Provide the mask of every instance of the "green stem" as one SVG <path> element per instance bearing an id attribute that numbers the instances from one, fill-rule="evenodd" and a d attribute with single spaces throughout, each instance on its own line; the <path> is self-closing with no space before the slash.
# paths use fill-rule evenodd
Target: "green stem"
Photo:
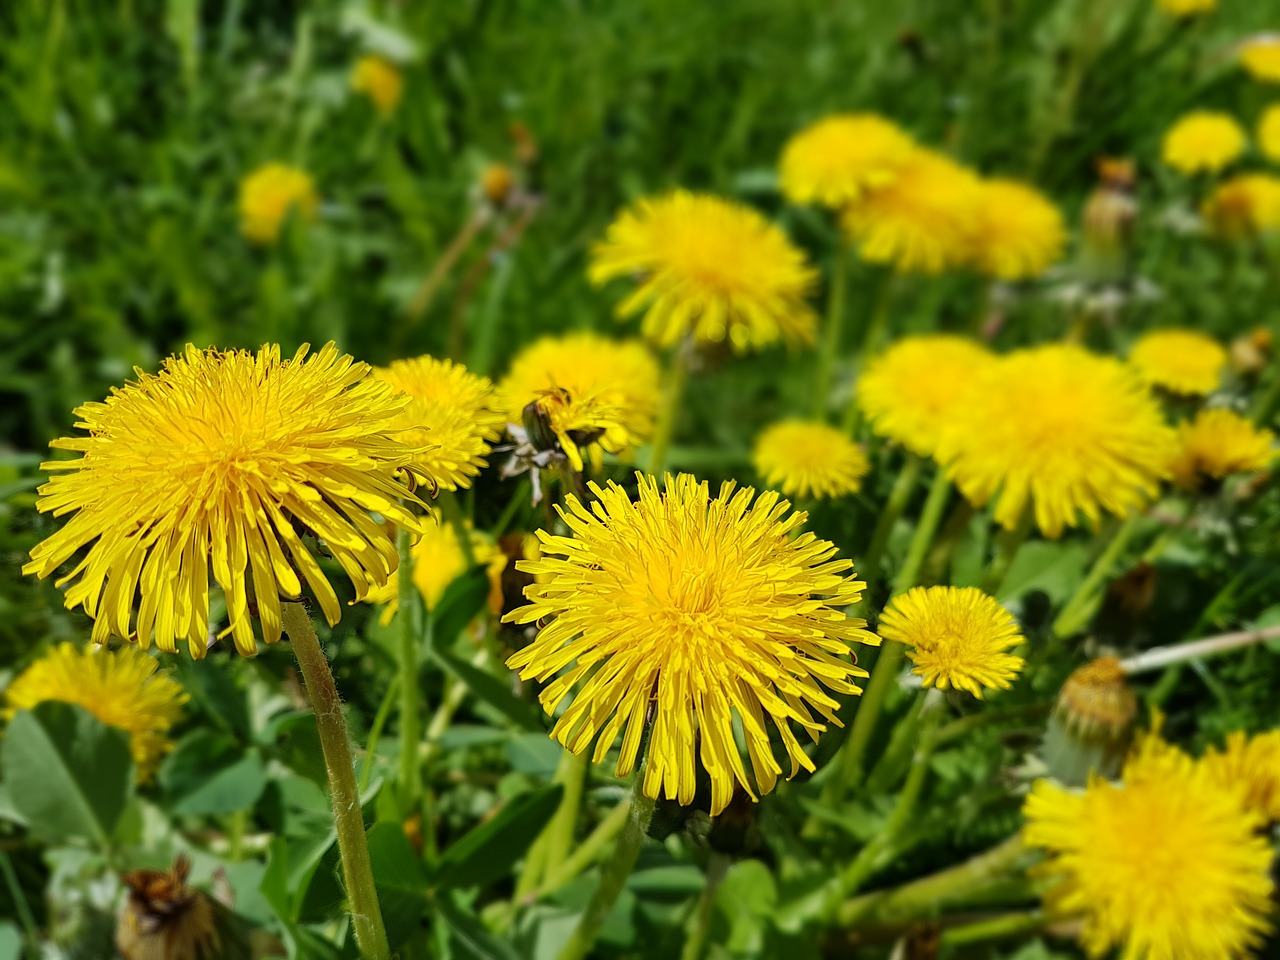
<path id="1" fill-rule="evenodd" d="M 907 553 L 894 584 L 896 594 L 902 593 L 916 585 L 924 561 L 933 542 L 951 491 L 951 485 L 943 469 L 938 468 L 933 479 L 919 520 Z"/>
<path id="2" fill-rule="evenodd" d="M 878 570 L 894 526 L 903 513 L 916 487 L 923 464 L 921 458 L 908 451 L 884 507 L 880 513 L 870 541 L 859 565 L 869 595 L 878 576 Z"/>
<path id="3" fill-rule="evenodd" d="M 370 784 L 378 745 L 385 725 L 391 714 L 392 705 L 396 702 L 399 689 L 400 677 L 398 672 L 392 677 L 371 725 L 359 779 L 359 789 L 363 792 Z"/>
<path id="4" fill-rule="evenodd" d="M 886 793 L 896 784 L 904 769 L 909 765 L 913 744 L 918 737 L 920 714 L 926 698 L 922 695 L 917 695 L 906 713 L 894 726 L 888 746 L 872 768 L 866 780 L 866 790 L 868 794 Z"/>
<path id="5" fill-rule="evenodd" d="M 1029 503 L 1024 510 L 1015 528 L 1001 531 L 996 537 L 996 550 L 982 580 L 981 589 L 992 596 L 997 596 L 1017 554 L 1029 535 L 1034 523 L 1034 509 Z"/>
<path id="6" fill-rule="evenodd" d="M 661 474 L 666 465 L 666 458 L 671 442 L 687 382 L 692 344 L 686 341 L 676 349 L 668 375 L 663 404 L 658 420 L 650 450 L 649 473 L 656 476 Z"/>
<path id="7" fill-rule="evenodd" d="M 1084 579 L 1062 609 L 1052 626 L 1052 635 L 1060 639 L 1073 634 L 1087 622 L 1096 604 L 1096 594 L 1125 550 L 1137 526 L 1138 514 L 1131 514 L 1117 527 L 1107 547 L 1097 559 Z"/>
<path id="8" fill-rule="evenodd" d="M 8 854 L 0 850 L 0 872 L 3 876 L 28 943 L 28 948 L 33 951 L 32 956 L 36 956 L 41 943 L 39 930 L 27 898 L 23 890 Z"/>
<path id="9" fill-rule="evenodd" d="M 985 942 L 993 940 L 1023 937 L 1041 930 L 1049 923 L 1049 916 L 1040 910 L 1010 912 L 975 921 L 945 930 L 942 934 L 942 942 L 948 945 L 958 946 Z"/>
<path id="10" fill-rule="evenodd" d="M 587 907 L 568 941 L 558 955 L 558 960 L 582 960 L 587 957 L 608 915 L 631 874 L 647 836 L 647 830 L 655 805 L 654 800 L 644 795 L 642 787 L 643 769 L 636 773 L 630 812 L 625 826 L 615 845 L 612 854 L 605 862 L 599 883 Z"/>
<path id="11" fill-rule="evenodd" d="M 813 416 L 819 420 L 823 417 L 827 409 L 835 365 L 840 351 L 841 334 L 843 330 L 848 271 L 848 244 L 842 235 L 832 260 L 823 340 L 818 350 L 813 399 Z"/>
<path id="12" fill-rule="evenodd" d="M 706 879 L 687 930 L 680 960 L 700 960 L 704 951 L 711 924 L 716 894 L 732 863 L 732 858 L 727 854 L 713 850 L 709 856 L 706 872 Z"/>
<path id="13" fill-rule="evenodd" d="M 859 376 L 865 369 L 883 336 L 895 291 L 897 276 L 896 272 L 889 270 L 883 276 L 874 307 L 861 346 L 856 371 Z M 855 382 L 855 387 L 850 396 L 842 425 L 845 432 L 851 434 L 856 431 L 860 417 L 860 411 L 857 403 L 858 395 Z"/>
<path id="14" fill-rule="evenodd" d="M 421 737 L 419 667 L 420 638 L 414 621 L 419 599 L 416 585 L 413 578 L 414 562 L 411 552 L 411 534 L 402 528 L 398 533 L 399 560 L 397 617 L 399 629 L 398 664 L 400 700 L 399 713 L 400 755 L 399 778 L 402 812 L 407 814 L 417 809 L 421 793 L 421 771 L 418 748 Z"/>
<path id="15" fill-rule="evenodd" d="M 566 859 L 572 847 L 589 764 L 589 756 L 564 749 L 555 776 L 555 782 L 562 784 L 564 791 L 560 804 L 546 828 L 547 845 L 543 867 L 543 876 L 548 875 L 557 869 Z"/>
<path id="16" fill-rule="evenodd" d="M 548 871 L 538 895 L 548 895 L 558 890 L 578 876 L 596 861 L 607 844 L 618 836 L 627 823 L 630 815 L 631 801 L 628 797 L 611 811 L 556 870 Z"/>
<path id="17" fill-rule="evenodd" d="M 370 960 L 390 960 L 391 956 L 378 901 L 355 776 L 349 738 L 340 698 L 327 660 L 302 603 L 284 603 L 282 613 L 284 626 L 300 668 L 313 709 L 327 771 L 343 876 L 350 907 L 353 934 L 361 956 Z"/>

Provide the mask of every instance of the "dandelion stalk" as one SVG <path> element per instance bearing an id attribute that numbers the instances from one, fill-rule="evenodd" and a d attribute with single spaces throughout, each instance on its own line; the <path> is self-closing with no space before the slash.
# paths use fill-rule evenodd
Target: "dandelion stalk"
<path id="1" fill-rule="evenodd" d="M 675 351 L 665 387 L 663 405 L 660 411 L 650 450 L 649 474 L 660 475 L 665 466 L 667 454 L 672 440 L 687 381 L 692 343 L 686 340 Z"/>
<path id="2" fill-rule="evenodd" d="M 821 418 L 826 410 L 833 378 L 834 368 L 838 358 L 843 327 L 848 274 L 848 244 L 842 235 L 832 259 L 825 325 L 822 343 L 818 351 L 814 389 L 813 412 L 815 418 Z"/>
<path id="3" fill-rule="evenodd" d="M 1264 629 L 1239 631 L 1217 635 L 1194 641 L 1167 646 L 1151 648 L 1121 662 L 1121 668 L 1129 675 L 1150 671 L 1185 662 L 1232 651 L 1270 640 L 1280 638 L 1280 627 L 1270 627 Z"/>
<path id="4" fill-rule="evenodd" d="M 1129 543 L 1137 524 L 1138 514 L 1131 514 L 1117 527 L 1105 549 L 1095 562 L 1089 572 L 1066 603 L 1052 625 L 1052 635 L 1060 639 L 1073 634 L 1086 623 L 1094 608 L 1098 590 L 1106 579 Z"/>
<path id="5" fill-rule="evenodd" d="M 887 271 L 882 278 L 878 295 L 863 340 L 856 369 L 859 374 L 864 371 L 883 335 L 888 322 L 888 316 L 896 289 L 898 274 L 893 271 Z M 846 433 L 853 433 L 857 429 L 860 413 L 857 401 L 857 392 L 856 387 L 851 394 L 842 425 Z"/>
<path id="6" fill-rule="evenodd" d="M 727 854 L 717 851 L 712 851 L 709 856 L 706 872 L 706 880 L 692 915 L 681 954 L 680 960 L 701 960 L 710 929 L 716 894 L 732 863 L 732 858 Z"/>
<path id="7" fill-rule="evenodd" d="M 349 738 L 341 701 L 327 660 L 305 609 L 301 603 L 284 603 L 282 607 L 283 624 L 298 662 L 313 708 L 328 777 L 344 883 L 350 906 L 353 933 L 361 956 L 373 960 L 390 960 L 391 956 L 378 901 L 355 776 Z"/>
<path id="8" fill-rule="evenodd" d="M 997 596 L 1021 547 L 1028 537 L 1034 523 L 1035 516 L 1033 507 L 1028 504 L 1014 529 L 1001 530 L 996 539 L 996 550 L 983 577 L 981 588 L 985 593 Z"/>
<path id="9" fill-rule="evenodd" d="M 923 464 L 922 459 L 912 453 L 908 452 L 892 488 L 886 504 L 880 513 L 869 544 L 859 564 L 859 568 L 870 592 L 894 526 L 903 513 L 915 489 Z"/>
<path id="10" fill-rule="evenodd" d="M 418 745 L 420 740 L 420 695 L 418 677 L 419 655 L 419 640 L 415 614 L 417 607 L 417 590 L 412 574 L 414 562 L 411 553 L 411 534 L 406 530 L 400 529 L 397 541 L 399 553 L 398 600 L 399 641 L 398 656 L 400 709 L 399 714 L 400 740 L 400 757 L 399 780 L 403 810 L 406 814 L 416 809 L 421 795 L 421 782 Z"/>

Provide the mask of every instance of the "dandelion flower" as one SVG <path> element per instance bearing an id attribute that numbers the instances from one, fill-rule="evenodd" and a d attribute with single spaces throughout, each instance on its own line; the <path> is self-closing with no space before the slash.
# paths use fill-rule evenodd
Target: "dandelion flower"
<path id="1" fill-rule="evenodd" d="M 994 598 L 973 587 L 934 586 L 914 588 L 892 599 L 882 615 L 878 630 L 881 639 L 903 643 L 911 648 L 907 654 L 925 687 L 963 690 L 980 699 L 986 690 L 1008 689 L 1024 664 L 1023 658 L 1006 651 L 1022 644 L 1024 640 L 1014 619 Z"/>
<path id="2" fill-rule="evenodd" d="M 981 181 L 975 206 L 976 222 L 973 234 L 973 259 L 977 268 L 986 275 L 1005 281 L 1017 281 L 1039 276 L 1060 258 L 1066 241 L 1066 232 L 1061 212 L 1049 199 L 1032 187 L 1014 180 L 991 179 Z"/>
<path id="3" fill-rule="evenodd" d="M 892 182 L 867 193 L 862 200 L 846 206 L 842 222 L 847 233 L 859 244 L 859 255 L 868 262 L 888 264 L 901 272 L 935 273 L 962 265 L 972 249 L 974 228 L 980 194 L 978 176 L 947 157 L 918 148 L 901 166 Z"/>
<path id="4" fill-rule="evenodd" d="M 1234 118 L 1224 113 L 1205 111 L 1195 111 L 1180 118 L 1165 135 L 1162 150 L 1162 159 L 1165 164 L 1185 174 L 1216 173 L 1237 159 L 1243 152 L 1247 143 L 1246 134 Z"/>
<path id="5" fill-rule="evenodd" d="M 530 602 L 507 616 L 518 623 L 544 623 L 536 639 L 507 662 L 526 679 L 546 680 L 564 671 L 539 697 L 549 715 L 574 691 L 571 703 L 557 721 L 551 734 L 573 753 L 584 753 L 595 741 L 593 760 L 600 763 L 621 734 L 617 773 L 625 777 L 634 767 L 650 713 L 652 726 L 643 779 L 644 794 L 690 804 L 694 799 L 698 759 L 711 780 L 711 814 L 723 811 L 737 784 L 753 796 L 771 791 L 782 771 L 771 746 L 772 736 L 786 748 L 793 776 L 801 768 L 814 770 L 791 726 L 796 723 L 815 741 L 825 725 L 814 713 L 838 725 L 836 693 L 859 693 L 850 679 L 868 675 L 850 658 L 852 643 L 877 643 L 862 620 L 846 617 L 841 608 L 857 602 L 865 585 L 853 578 L 851 561 L 834 559 L 835 547 L 807 532 L 795 534 L 804 518 L 777 495 L 725 483 L 713 498 L 707 484 L 687 475 L 668 477 L 662 493 L 655 478 L 639 475 L 639 502 L 632 502 L 620 486 L 590 487 L 598 501 L 588 507 L 571 495 L 560 512 L 573 537 L 555 537 L 539 531 L 544 559 L 519 563 L 518 569 L 548 578 L 525 589 Z M 749 777 L 735 742 L 734 725 L 740 722 L 753 774 Z"/>
<path id="6" fill-rule="evenodd" d="M 387 368 L 374 370 L 376 375 L 412 398 L 395 423 L 404 439 L 416 446 L 430 447 L 420 462 L 442 488 L 450 490 L 469 487 L 480 468 L 487 465 L 485 458 L 492 442 L 499 438 L 506 419 L 488 379 L 468 372 L 465 367 L 452 361 L 423 356 L 417 358 L 394 361 Z"/>
<path id="7" fill-rule="evenodd" d="M 1218 0 L 1158 0 L 1158 6 L 1164 12 L 1176 17 L 1190 17 L 1210 13 L 1216 9 Z"/>
<path id="8" fill-rule="evenodd" d="M 318 199 L 312 178 L 304 171 L 279 163 L 268 163 L 249 174 L 241 182 L 239 192 L 239 207 L 242 233 L 251 242 L 270 245 L 276 241 L 286 220 L 291 213 L 305 221 L 314 221 L 318 206 Z"/>
<path id="9" fill-rule="evenodd" d="M 1239 414 L 1223 408 L 1201 410 L 1193 420 L 1178 425 L 1178 445 L 1171 461 L 1171 473 L 1176 484 L 1193 492 L 1203 489 L 1210 481 L 1221 481 L 1229 475 L 1259 471 L 1268 468 L 1275 456 L 1275 435 L 1269 430 L 1257 427 Z"/>
<path id="10" fill-rule="evenodd" d="M 1173 439 L 1158 406 L 1134 371 L 1117 359 L 1095 355 L 1073 345 L 1056 344 L 1018 351 L 980 370 L 946 422 L 936 456 L 969 501 L 981 504 L 998 495 L 994 519 L 1009 530 L 1017 527 L 1026 509 L 1032 509 L 1040 529 L 1047 537 L 1057 538 L 1066 526 L 1077 525 L 1080 513 L 1096 525 L 1103 509 L 1124 517 L 1158 493 L 1160 479 L 1165 475 Z"/>
<path id="11" fill-rule="evenodd" d="M 1266 174 L 1252 173 L 1238 175 L 1218 184 L 1202 203 L 1201 213 L 1213 233 L 1225 239 L 1238 239 L 1264 233 L 1280 227 L 1280 178 Z"/>
<path id="12" fill-rule="evenodd" d="M 225 593 L 230 632 L 243 655 L 256 651 L 250 590 L 265 641 L 276 642 L 282 633 L 280 598 L 299 599 L 305 581 L 331 626 L 340 620 L 340 601 L 302 536 L 315 535 L 352 581 L 357 601 L 386 580 L 399 561 L 394 538 L 369 512 L 417 533 L 420 521 L 400 501 L 419 503 L 410 490 L 411 482 L 433 483 L 420 464 L 424 451 L 405 442 L 395 425 L 408 400 L 330 343 L 312 356 L 306 344 L 290 359 L 282 359 L 278 345 L 265 346 L 257 352 L 188 349 L 165 361 L 159 375 L 136 370 L 137 380 L 113 391 L 107 401 L 87 403 L 75 411 L 87 436 L 54 440 L 52 448 L 81 453 L 80 458 L 43 464 L 55 476 L 40 489 L 39 510 L 72 519 L 34 549 L 24 571 L 45 578 L 86 547 L 83 556 L 57 583 L 70 584 L 65 603 L 94 617 L 93 640 L 104 643 L 110 634 L 173 651 L 184 636 L 194 657 L 204 656 L 209 626 L 209 569 Z"/>
<path id="13" fill-rule="evenodd" d="M 1269 160 L 1280 162 L 1280 102 L 1272 104 L 1265 109 L 1258 123 L 1256 136 L 1261 151 Z"/>
<path id="14" fill-rule="evenodd" d="M 98 720 L 127 734 L 138 780 L 143 783 L 151 779 L 162 758 L 173 747 L 168 732 L 181 719 L 182 706 L 188 699 L 181 686 L 158 668 L 157 661 L 131 645 L 114 651 L 100 648 L 80 648 L 68 642 L 55 646 L 12 681 L 6 692 L 8 719 L 21 710 L 30 710 L 41 703 L 53 701 L 77 705 L 94 715 Z"/>
<path id="15" fill-rule="evenodd" d="M 994 356 L 977 341 L 944 333 L 902 337 L 871 363 L 857 382 L 857 403 L 876 433 L 902 444 L 921 456 L 933 456 L 944 426 L 951 410 L 978 372 L 994 362 Z"/>
<path id="16" fill-rule="evenodd" d="M 1241 45 L 1238 54 L 1243 67 L 1256 80 L 1273 83 L 1280 83 L 1280 33 L 1267 33 L 1254 36 Z"/>
<path id="17" fill-rule="evenodd" d="M 1219 387 L 1228 359 L 1227 351 L 1210 337 L 1191 330 L 1173 329 L 1158 329 L 1144 334 L 1133 344 L 1128 360 L 1147 382 L 1175 393 L 1194 396 L 1211 393 Z"/>
<path id="18" fill-rule="evenodd" d="M 636 340 L 613 340 L 590 333 L 580 333 L 557 337 L 544 337 L 524 349 L 512 362 L 509 372 L 499 386 L 499 405 L 510 422 L 520 424 L 525 407 L 537 402 L 574 469 L 583 469 L 580 448 L 597 444 L 604 452 L 617 453 L 646 441 L 652 434 L 660 392 L 658 364 L 645 346 Z"/>
<path id="19" fill-rule="evenodd" d="M 368 54 L 357 61 L 351 75 L 351 86 L 354 91 L 366 95 L 373 103 L 380 114 L 385 117 L 393 112 L 400 101 L 403 91 L 403 77 L 396 65 L 382 57 Z"/>
<path id="20" fill-rule="evenodd" d="M 843 432 L 824 423 L 797 419 L 790 419 L 776 423 L 762 432 L 757 439 L 753 454 L 753 465 L 768 485 L 780 489 L 785 496 L 801 498 L 841 497 L 859 491 L 863 477 L 870 471 L 864 450 Z"/>
<path id="21" fill-rule="evenodd" d="M 834 208 L 859 200 L 866 191 L 886 185 L 894 179 L 898 166 L 915 150 L 911 138 L 895 124 L 875 114 L 841 114 L 819 120 L 793 136 L 786 145 L 780 163 L 780 182 L 783 193 L 790 202 L 798 204 L 815 203 Z"/>
<path id="22" fill-rule="evenodd" d="M 1280 730 L 1273 730 L 1247 737 L 1242 731 L 1229 733 L 1223 750 L 1209 749 L 1200 761 L 1210 779 L 1225 790 L 1235 790 L 1241 793 L 1245 807 L 1270 823 L 1280 821 Z"/>
<path id="23" fill-rule="evenodd" d="M 1259 820 L 1242 809 L 1237 791 L 1220 786 L 1208 771 L 1172 747 L 1139 750 L 1126 764 L 1120 785 L 1094 777 L 1082 792 L 1070 792 L 1046 780 L 1036 781 L 1025 804 L 1025 842 L 1048 851 L 1042 871 L 1058 881 L 1046 896 L 1046 905 L 1058 915 L 1084 918 L 1081 940 L 1090 956 L 1100 957 L 1120 947 L 1126 960 L 1221 960 L 1246 957 L 1269 929 L 1271 847 L 1256 831 Z"/>
<path id="24" fill-rule="evenodd" d="M 592 253 L 589 277 L 596 285 L 622 275 L 638 277 L 637 289 L 619 305 L 618 314 L 624 317 L 644 312 L 643 332 L 659 346 L 669 347 L 691 335 L 697 343 L 728 343 L 737 354 L 783 342 L 809 344 L 813 339 L 816 320 L 805 299 L 815 284 L 816 274 L 803 255 L 777 227 L 750 208 L 717 197 L 678 191 L 663 197 L 646 199 L 620 214 Z"/>

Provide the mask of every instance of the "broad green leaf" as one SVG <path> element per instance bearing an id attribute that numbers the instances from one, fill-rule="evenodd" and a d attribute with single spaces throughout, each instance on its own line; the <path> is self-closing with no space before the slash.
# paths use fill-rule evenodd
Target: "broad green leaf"
<path id="1" fill-rule="evenodd" d="M 109 842 L 133 789 L 134 771 L 128 740 L 123 731 L 107 726 L 82 707 L 56 702 L 38 704 L 33 711 L 20 711 L 11 722 L 5 735 L 0 768 L 13 808 L 40 838 L 56 842 L 76 837 L 90 840 L 104 848 Z"/>
<path id="2" fill-rule="evenodd" d="M 483 886 L 506 875 L 514 864 L 521 858 L 555 812 L 564 789 L 557 784 L 518 796 L 507 802 L 493 818 L 475 827 L 446 850 L 440 859 L 437 882 L 441 888 Z"/>
<path id="3" fill-rule="evenodd" d="M 386 931 L 393 951 L 407 940 L 420 925 L 428 907 L 426 895 L 427 881 L 419 858 L 399 823 L 382 822 L 374 825 L 367 835 L 376 888 Z"/>
<path id="4" fill-rule="evenodd" d="M 217 731 L 202 728 L 182 740 L 160 768 L 159 781 L 165 792 L 170 811 L 176 815 L 188 815 L 230 813 L 252 807 L 261 795 L 267 783 L 264 763 L 257 749 L 246 749 L 233 739 Z"/>
<path id="5" fill-rule="evenodd" d="M 778 892 L 773 876 L 767 867 L 759 860 L 747 859 L 736 863 L 730 868 L 716 894 L 712 934 L 713 941 L 723 943 L 728 951 L 735 955 L 761 955 L 768 932 L 768 920 L 777 904 Z M 726 929 L 715 930 L 722 922 Z"/>
<path id="6" fill-rule="evenodd" d="M 536 777 L 549 776 L 556 770 L 564 751 L 564 747 L 544 733 L 526 733 L 512 736 L 506 745 L 507 760 L 514 771 Z"/>
<path id="7" fill-rule="evenodd" d="M 0 960 L 21 960 L 22 946 L 22 936 L 16 924 L 4 920 L 0 925 Z"/>
<path id="8" fill-rule="evenodd" d="M 463 630 L 485 608 L 490 588 L 487 572 L 483 566 L 477 566 L 453 581 L 447 588 L 432 613 L 432 634 L 436 650 L 448 649 Z"/>
<path id="9" fill-rule="evenodd" d="M 1034 541 L 1024 544 L 1018 551 L 999 592 L 1002 599 L 1015 599 L 1033 590 L 1043 591 L 1055 605 L 1063 603 L 1073 594 L 1083 578 L 1089 552 L 1087 544 L 1079 541 Z"/>

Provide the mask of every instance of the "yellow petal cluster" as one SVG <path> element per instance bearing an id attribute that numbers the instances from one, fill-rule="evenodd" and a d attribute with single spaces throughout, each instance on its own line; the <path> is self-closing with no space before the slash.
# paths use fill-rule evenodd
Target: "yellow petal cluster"
<path id="1" fill-rule="evenodd" d="M 1015 180 L 995 178 L 980 181 L 975 207 L 975 222 L 972 238 L 972 261 L 979 271 L 988 276 L 1005 281 L 1017 281 L 1037 277 L 1060 259 L 1066 242 L 1066 230 L 1061 212 L 1045 195 L 1031 186 Z"/>
<path id="2" fill-rule="evenodd" d="M 778 488 L 786 496 L 800 498 L 834 498 L 856 493 L 870 468 L 865 452 L 842 431 L 824 423 L 799 419 L 788 419 L 771 425 L 758 435 L 753 452 L 753 463 L 757 472 L 770 487 Z"/>
<path id="3" fill-rule="evenodd" d="M 410 490 L 414 483 L 435 484 L 421 463 L 426 451 L 407 442 L 396 425 L 409 400 L 330 343 L 313 355 L 306 344 L 291 358 L 282 358 L 278 345 L 263 346 L 258 352 L 188 349 L 165 361 L 158 375 L 136 370 L 136 378 L 102 402 L 85 403 L 75 411 L 86 435 L 56 440 L 50 446 L 81 455 L 41 466 L 54 476 L 40 488 L 39 510 L 71 519 L 33 550 L 23 572 L 45 577 L 79 554 L 79 558 L 57 583 L 69 586 L 65 603 L 94 616 L 93 640 L 104 643 L 110 634 L 173 651 L 184 637 L 193 656 L 204 656 L 209 630 L 210 571 L 225 593 L 229 632 L 244 655 L 256 651 L 251 596 L 264 640 L 275 643 L 282 633 L 280 599 L 300 599 L 305 581 L 331 625 L 341 618 L 341 604 L 307 540 L 314 536 L 350 578 L 358 600 L 386 580 L 399 561 L 393 534 L 369 514 L 417 532 L 420 523 L 405 503 L 420 503 Z"/>
<path id="4" fill-rule="evenodd" d="M 794 135 L 786 144 L 780 163 L 780 183 L 783 193 L 790 202 L 799 204 L 814 203 L 835 209 L 858 200 L 868 191 L 887 185 L 895 178 L 899 166 L 915 149 L 911 138 L 895 124 L 875 114 L 840 114 L 821 119 Z"/>
<path id="5" fill-rule="evenodd" d="M 1280 103 L 1273 103 L 1265 109 L 1259 120 L 1256 135 L 1259 147 L 1264 156 L 1273 161 L 1280 161 Z"/>
<path id="6" fill-rule="evenodd" d="M 1223 789 L 1241 792 L 1245 807 L 1268 823 L 1280 822 L 1280 730 L 1271 730 L 1250 736 L 1240 731 L 1229 733 L 1223 749 L 1210 748 L 1199 761 L 1212 780 Z"/>
<path id="7" fill-rule="evenodd" d="M 1233 474 L 1266 470 L 1275 458 L 1275 435 L 1269 430 L 1260 428 L 1233 411 L 1221 407 L 1201 411 L 1191 420 L 1178 425 L 1178 445 L 1171 462 L 1170 470 L 1175 483 L 1190 491 L 1198 491 L 1211 481 L 1220 481 Z"/>
<path id="8" fill-rule="evenodd" d="M 717 197 L 677 191 L 666 196 L 644 199 L 621 213 L 592 251 L 589 278 L 597 285 L 617 277 L 637 277 L 637 289 L 618 306 L 622 317 L 643 313 L 642 332 L 659 346 L 670 347 L 691 336 L 697 344 L 727 344 L 738 354 L 779 343 L 808 344 L 813 340 L 816 320 L 806 300 L 817 278 L 803 253 L 780 230 L 753 209 Z"/>
<path id="9" fill-rule="evenodd" d="M 479 532 L 468 528 L 468 541 L 465 545 L 459 537 L 456 525 L 445 521 L 440 511 L 432 507 L 429 519 L 424 520 L 423 533 L 411 547 L 413 566 L 412 578 L 422 597 L 427 610 L 435 610 L 450 585 L 475 565 L 484 566 L 491 581 L 500 576 L 507 560 L 507 556 Z M 371 590 L 367 598 L 368 602 L 385 604 L 381 619 L 384 625 L 391 621 L 398 609 L 399 597 L 399 571 L 395 571 L 384 586 Z"/>
<path id="10" fill-rule="evenodd" d="M 1166 134 L 1162 148 L 1162 159 L 1165 164 L 1185 174 L 1216 173 L 1238 159 L 1247 145 L 1247 136 L 1237 121 L 1228 114 L 1208 111 L 1197 111 L 1183 116 Z"/>
<path id="11" fill-rule="evenodd" d="M 573 536 L 560 537 L 541 532 L 543 559 L 517 563 L 517 568 L 543 579 L 525 590 L 530 602 L 507 616 L 516 622 L 542 624 L 536 639 L 507 662 L 526 679 L 551 680 L 539 699 L 552 716 L 568 696 L 572 701 L 558 718 L 551 734 L 575 754 L 594 747 L 593 761 L 601 762 L 621 735 L 616 771 L 622 777 L 634 769 L 646 727 L 651 731 L 642 784 L 645 795 L 692 803 L 701 765 L 711 782 L 711 814 L 724 810 L 738 785 L 753 796 L 771 791 L 781 771 L 772 742 L 781 744 L 791 761 L 790 775 L 813 766 L 792 729 L 797 725 L 815 741 L 828 723 L 838 723 L 834 693 L 857 694 L 852 679 L 866 676 L 851 655 L 853 643 L 878 643 L 861 620 L 847 617 L 841 608 L 857 602 L 865 585 L 853 578 L 851 561 L 835 559 L 836 547 L 808 532 L 796 533 L 804 518 L 776 494 L 723 484 L 717 495 L 690 475 L 668 476 L 663 491 L 655 478 L 639 475 L 637 503 L 618 485 L 592 486 L 589 506 L 571 495 L 560 513 Z M 740 723 L 752 772 L 745 768 L 734 736 Z"/>
<path id="12" fill-rule="evenodd" d="M 249 241 L 260 244 L 272 244 L 276 241 L 287 219 L 291 214 L 308 223 L 315 219 L 319 201 L 312 178 L 306 172 L 282 163 L 268 163 L 249 174 L 241 181 L 239 191 L 239 207 L 241 232 Z"/>
<path id="13" fill-rule="evenodd" d="M 1203 201 L 1201 212 L 1212 233 L 1225 239 L 1237 239 L 1254 236 L 1280 228 L 1280 177 L 1262 173 L 1248 173 L 1232 177 L 1217 185 Z"/>
<path id="14" fill-rule="evenodd" d="M 1066 344 L 1054 344 L 1016 351 L 980 370 L 947 419 L 937 453 L 951 478 L 970 501 L 981 505 L 996 496 L 995 520 L 1008 529 L 1016 528 L 1028 509 L 1045 536 L 1057 538 L 1067 526 L 1077 525 L 1081 515 L 1096 524 L 1104 510 L 1124 517 L 1158 493 L 1160 479 L 1165 476 L 1174 438 L 1159 408 L 1136 373 L 1121 361 Z"/>
<path id="15" fill-rule="evenodd" d="M 1210 13 L 1216 9 L 1219 0 L 1158 0 L 1159 9 L 1175 17 L 1188 17 Z"/>
<path id="16" fill-rule="evenodd" d="M 353 90 L 368 97 L 382 116 L 389 116 L 395 109 L 400 101 L 403 91 L 403 77 L 398 67 L 387 59 L 376 55 L 366 55 L 358 60 L 353 68 L 350 81 Z"/>
<path id="17" fill-rule="evenodd" d="M 1211 337 L 1192 330 L 1167 328 L 1149 331 L 1136 340 L 1129 354 L 1129 361 L 1147 382 L 1175 393 L 1194 396 L 1212 393 L 1219 388 L 1228 360 L 1227 351 Z"/>
<path id="18" fill-rule="evenodd" d="M 1280 83 L 1280 34 L 1274 33 L 1258 34 L 1240 45 L 1238 55 L 1242 66 L 1256 80 L 1272 83 Z"/>
<path id="19" fill-rule="evenodd" d="M 158 662 L 136 647 L 128 646 L 114 650 L 96 647 L 83 648 L 66 641 L 53 648 L 14 679 L 5 692 L 7 718 L 11 719 L 18 710 L 29 710 L 44 702 L 55 701 L 81 706 L 105 724 L 128 734 L 137 780 L 147 782 L 172 746 L 168 731 L 181 720 L 182 706 L 189 699 L 179 684 L 158 668 Z"/>

